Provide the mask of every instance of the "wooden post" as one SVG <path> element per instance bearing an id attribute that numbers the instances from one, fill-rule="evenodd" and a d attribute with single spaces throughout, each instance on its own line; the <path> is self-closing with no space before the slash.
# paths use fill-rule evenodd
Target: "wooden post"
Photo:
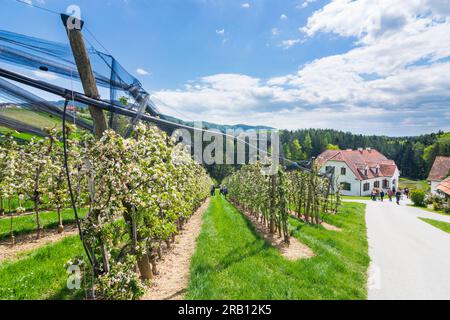
<path id="1" fill-rule="evenodd" d="M 82 33 L 82 29 L 84 24 L 82 20 L 62 14 L 61 16 L 64 25 L 66 29 L 71 47 L 81 81 L 84 92 L 88 97 L 98 99 L 100 97 L 88 54 L 86 48 Z M 101 109 L 94 106 L 89 106 L 90 113 L 93 120 L 95 136 L 99 139 L 102 137 L 104 131 L 107 130 L 107 123 L 105 115 Z"/>

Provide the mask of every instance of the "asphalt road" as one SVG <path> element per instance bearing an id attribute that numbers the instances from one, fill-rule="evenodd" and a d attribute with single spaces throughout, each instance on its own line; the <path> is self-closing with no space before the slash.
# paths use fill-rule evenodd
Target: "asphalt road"
<path id="1" fill-rule="evenodd" d="M 418 219 L 421 217 L 450 222 L 450 217 L 432 213 L 416 208 L 407 206 L 407 202 L 403 201 L 401 206 L 388 202 L 378 202 L 364 201 L 367 205 L 366 218 L 368 231 L 369 251 L 372 262 L 369 271 L 369 300 L 413 299 L 450 299 L 450 235 Z"/>

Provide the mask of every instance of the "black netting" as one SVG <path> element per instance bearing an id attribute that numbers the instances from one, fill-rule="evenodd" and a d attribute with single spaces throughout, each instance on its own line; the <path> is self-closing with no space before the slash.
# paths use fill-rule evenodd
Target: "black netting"
<path id="1" fill-rule="evenodd" d="M 111 55 L 100 52 L 91 46 L 88 52 L 98 86 L 109 89 L 109 102 L 120 108 L 130 109 L 136 112 L 136 118 L 124 117 L 111 112 L 109 121 L 110 127 L 123 135 L 129 134 L 136 123 L 145 112 L 155 116 L 159 115 L 159 111 L 150 99 L 150 95 L 144 90 L 141 83 L 124 69 Z M 80 83 L 78 72 L 69 45 L 36 38 L 0 30 L 0 61 L 37 71 L 51 73 Z M 41 99 L 35 96 L 30 99 L 30 94 L 23 91 L 19 100 L 32 100 L 33 106 L 43 112 L 49 112 L 54 116 L 60 115 L 61 108 L 52 108 Z M 15 88 L 10 92 L 11 87 L 4 84 L 0 94 L 9 98 L 16 95 L 20 91 Z"/>

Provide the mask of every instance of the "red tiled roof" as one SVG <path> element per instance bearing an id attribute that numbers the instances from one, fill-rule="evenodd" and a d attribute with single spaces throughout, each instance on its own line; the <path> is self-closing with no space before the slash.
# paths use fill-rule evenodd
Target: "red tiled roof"
<path id="1" fill-rule="evenodd" d="M 437 189 L 446 194 L 450 196 L 450 177 L 443 181 L 438 185 Z"/>
<path id="2" fill-rule="evenodd" d="M 428 181 L 440 181 L 444 179 L 448 174 L 450 170 L 450 157 L 438 156 L 436 158 L 428 178 Z"/>
<path id="3" fill-rule="evenodd" d="M 373 149 L 366 149 L 362 150 L 328 150 L 319 155 L 317 159 L 318 164 L 322 166 L 326 164 L 329 161 L 336 161 L 345 162 L 359 180 L 365 180 L 380 177 L 392 177 L 396 171 L 397 167 L 394 161 L 388 159 L 378 151 Z M 376 168 L 380 168 L 377 175 Z M 365 175 L 365 171 L 367 168 L 367 175 Z"/>

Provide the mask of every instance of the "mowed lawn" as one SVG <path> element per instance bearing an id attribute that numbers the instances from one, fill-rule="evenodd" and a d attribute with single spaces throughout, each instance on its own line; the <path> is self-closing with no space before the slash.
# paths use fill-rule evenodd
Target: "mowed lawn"
<path id="1" fill-rule="evenodd" d="M 72 236 L 64 239 L 56 243 L 23 254 L 17 259 L 0 263 L 0 300 L 35 300 L 50 299 L 54 300 L 75 299 L 83 298 L 83 290 L 68 290 L 67 285 L 68 276 L 65 266 L 68 260 L 72 259 L 77 256 L 82 256 L 84 253 L 82 245 L 78 236 Z"/>
<path id="2" fill-rule="evenodd" d="M 400 178 L 399 184 L 399 188 L 404 189 L 404 188 L 408 188 L 411 190 L 416 190 L 414 189 L 422 190 L 426 192 L 430 191 L 430 186 L 426 180 L 413 180 L 405 178 Z"/>
<path id="3" fill-rule="evenodd" d="M 13 227 L 14 235 L 28 234 L 36 232 L 37 227 L 36 224 L 36 214 L 29 214 L 27 215 L 19 216 L 13 218 Z M 40 212 L 40 220 L 41 224 L 44 229 L 50 229 L 58 227 L 58 216 L 56 211 L 50 211 L 48 212 Z M 0 240 L 4 240 L 10 236 L 11 222 L 11 218 L 2 218 L 0 221 Z M 64 225 L 75 223 L 75 219 L 74 214 L 72 209 L 65 209 L 61 212 Z M 79 209 L 79 213 L 80 217 L 84 217 L 87 212 L 87 209 Z"/>
<path id="4" fill-rule="evenodd" d="M 42 112 L 34 111 L 27 109 L 13 108 L 2 110 L 0 112 L 2 116 L 10 118 L 14 120 L 17 120 L 27 124 L 33 125 L 33 126 L 41 129 L 54 127 L 56 126 L 60 126 L 61 120 L 50 115 L 48 115 Z"/>
<path id="5" fill-rule="evenodd" d="M 419 218 L 423 221 L 441 230 L 450 234 L 450 223 L 436 220 L 424 218 Z"/>
<path id="6" fill-rule="evenodd" d="M 203 228 L 198 240 L 196 251 L 191 262 L 190 278 L 186 299 L 248 299 L 252 300 L 261 299 L 279 300 L 284 299 L 367 299 L 367 272 L 369 261 L 365 221 L 365 204 L 344 203 L 338 215 L 324 217 L 326 221 L 343 229 L 342 232 L 327 231 L 321 227 L 307 225 L 293 218 L 290 220 L 293 230 L 293 235 L 307 245 L 315 252 L 316 256 L 307 260 L 289 261 L 283 258 L 277 249 L 270 246 L 254 229 L 247 219 L 226 200 L 218 196 L 212 200 L 210 207 L 205 215 Z"/>

